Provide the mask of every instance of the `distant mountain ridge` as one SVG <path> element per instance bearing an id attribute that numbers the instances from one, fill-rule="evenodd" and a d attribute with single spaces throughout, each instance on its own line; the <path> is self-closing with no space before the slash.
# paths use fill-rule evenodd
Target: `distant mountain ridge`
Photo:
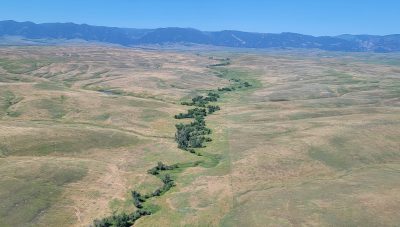
<path id="1" fill-rule="evenodd" d="M 375 52 L 393 52 L 400 51 L 400 34 L 383 36 L 369 35 L 312 36 L 286 32 L 278 34 L 245 32 L 229 30 L 213 32 L 207 32 L 189 28 L 174 28 L 142 29 L 93 26 L 84 24 L 64 23 L 49 23 L 37 24 L 30 22 L 19 22 L 8 20 L 6 21 L 0 21 L 0 37 L 11 36 L 17 36 L 32 40 L 39 39 L 67 40 L 80 39 L 92 42 L 100 42 L 130 46 L 152 44 L 198 44 L 240 48 L 294 48 L 317 49 L 332 51 Z"/>

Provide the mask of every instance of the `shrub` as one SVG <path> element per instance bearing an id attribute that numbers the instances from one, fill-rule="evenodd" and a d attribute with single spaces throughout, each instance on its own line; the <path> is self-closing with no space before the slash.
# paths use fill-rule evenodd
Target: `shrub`
<path id="1" fill-rule="evenodd" d="M 246 87 L 251 87 L 252 85 L 247 82 L 245 82 L 242 84 Z"/>
<path id="2" fill-rule="evenodd" d="M 145 202 L 145 199 L 140 193 L 136 191 L 132 191 L 131 193 L 133 200 L 133 204 L 134 202 L 135 207 L 139 208 L 139 209 L 143 207 L 142 204 L 142 202 Z"/>
<path id="3" fill-rule="evenodd" d="M 176 125 L 177 131 L 175 137 L 176 142 L 178 143 L 178 147 L 185 150 L 188 150 L 188 148 L 196 148 L 203 147 L 203 143 L 205 139 L 204 135 L 207 135 L 211 133 L 210 129 L 206 128 L 204 118 L 203 116 L 196 116 L 195 121 L 190 123 L 191 124 L 178 124 Z"/>
<path id="4" fill-rule="evenodd" d="M 175 164 L 170 166 L 163 164 L 165 163 L 159 162 L 158 161 L 157 166 L 156 166 L 148 170 L 148 173 L 152 175 L 157 175 L 161 172 L 159 171 L 172 170 L 174 170 L 172 169 L 178 168 L 178 164 Z"/>
<path id="5" fill-rule="evenodd" d="M 218 91 L 232 91 L 232 88 L 228 87 L 223 87 L 225 88 L 218 88 Z"/>
<path id="6" fill-rule="evenodd" d="M 188 110 L 188 113 L 184 114 L 185 113 L 180 113 L 177 115 L 175 115 L 175 119 L 193 118 L 195 118 L 197 116 L 206 116 L 207 114 L 207 113 L 206 109 L 202 108 L 196 108 Z"/>
<path id="7" fill-rule="evenodd" d="M 109 227 L 113 226 L 118 227 L 129 227 L 133 225 L 135 221 L 144 216 L 153 214 L 149 211 L 145 210 L 138 210 L 134 212 L 129 214 L 124 213 L 120 214 L 113 214 L 112 216 L 104 218 L 100 220 L 95 220 L 93 224 L 96 227 Z"/>
<path id="8" fill-rule="evenodd" d="M 211 114 L 221 109 L 220 108 L 220 107 L 216 105 L 215 106 L 213 105 L 209 105 L 207 106 L 208 112 L 208 114 Z"/>

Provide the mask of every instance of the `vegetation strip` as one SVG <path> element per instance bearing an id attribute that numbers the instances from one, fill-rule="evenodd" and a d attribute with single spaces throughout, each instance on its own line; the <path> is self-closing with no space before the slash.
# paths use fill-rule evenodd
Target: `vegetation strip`
<path id="1" fill-rule="evenodd" d="M 199 156 L 207 158 L 200 161 L 167 165 L 161 162 L 146 172 L 159 178 L 163 182 L 163 186 L 148 194 L 143 195 L 139 192 L 135 191 L 131 191 L 132 201 L 137 210 L 129 214 L 124 213 L 118 214 L 114 214 L 100 220 L 94 220 L 94 227 L 109 227 L 113 226 L 120 227 L 128 227 L 133 225 L 135 221 L 144 216 L 150 215 L 154 213 L 159 209 L 157 206 L 145 203 L 151 198 L 161 196 L 170 190 L 175 184 L 173 177 L 170 173 L 174 173 L 181 172 L 188 168 L 200 165 L 211 167 L 218 165 L 219 161 L 218 155 L 201 152 L 196 152 L 195 148 L 201 148 L 205 147 L 204 143 L 213 141 L 208 135 L 212 134 L 212 130 L 206 127 L 205 117 L 221 109 L 218 105 L 209 105 L 210 102 L 217 102 L 221 94 L 243 88 L 251 87 L 252 85 L 240 79 L 230 79 L 231 86 L 220 88 L 216 90 L 208 92 L 207 96 L 197 96 L 192 98 L 191 102 L 182 102 L 181 105 L 193 106 L 196 108 L 189 109 L 187 113 L 181 113 L 175 115 L 175 119 L 180 119 L 191 118 L 195 120 L 187 124 L 180 123 L 176 125 L 175 141 L 177 142 L 179 148 L 183 150 Z M 219 66 L 218 64 L 211 67 Z"/>

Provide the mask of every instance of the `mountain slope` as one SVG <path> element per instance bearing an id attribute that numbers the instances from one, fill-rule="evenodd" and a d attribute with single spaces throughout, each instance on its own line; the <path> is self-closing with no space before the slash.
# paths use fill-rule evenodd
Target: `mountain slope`
<path id="1" fill-rule="evenodd" d="M 293 33 L 282 33 L 278 34 L 245 32 L 228 30 L 215 32 L 205 32 L 190 28 L 170 28 L 148 29 L 118 28 L 114 27 L 94 26 L 84 24 L 64 23 L 51 23 L 37 24 L 30 22 L 19 22 L 9 20 L 5 21 L 0 21 L 0 36 L 18 36 L 30 39 L 60 39 L 65 40 L 78 39 L 116 44 L 127 46 L 137 45 L 154 44 L 189 43 L 242 48 L 304 48 L 308 49 L 315 48 L 324 50 L 341 51 L 362 51 L 389 52 L 400 51 L 400 35 L 375 36 L 369 35 L 343 35 L 334 37 L 322 36 L 318 37 Z"/>

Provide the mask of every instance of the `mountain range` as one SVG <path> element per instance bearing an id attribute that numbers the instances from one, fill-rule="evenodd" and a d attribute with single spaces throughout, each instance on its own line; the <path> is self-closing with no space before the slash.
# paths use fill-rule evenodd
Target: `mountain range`
<path id="1" fill-rule="evenodd" d="M 63 23 L 48 23 L 38 24 L 31 22 L 18 22 L 11 20 L 0 21 L 0 44 L 7 44 L 6 37 L 21 37 L 25 39 L 33 41 L 38 40 L 52 40 L 53 42 L 59 40 L 84 40 L 90 42 L 99 42 L 129 46 L 156 44 L 160 45 L 169 44 L 196 44 L 240 48 L 291 48 L 318 49 L 330 51 L 363 52 L 393 52 L 400 51 L 400 34 L 387 35 L 383 36 L 371 35 L 350 35 L 348 34 L 336 36 L 313 36 L 287 32 L 278 34 L 246 32 L 230 30 L 212 32 L 202 31 L 190 28 L 178 28 L 172 27 L 168 28 L 146 29 L 123 28 L 99 26 L 94 26 L 85 24 Z"/>

